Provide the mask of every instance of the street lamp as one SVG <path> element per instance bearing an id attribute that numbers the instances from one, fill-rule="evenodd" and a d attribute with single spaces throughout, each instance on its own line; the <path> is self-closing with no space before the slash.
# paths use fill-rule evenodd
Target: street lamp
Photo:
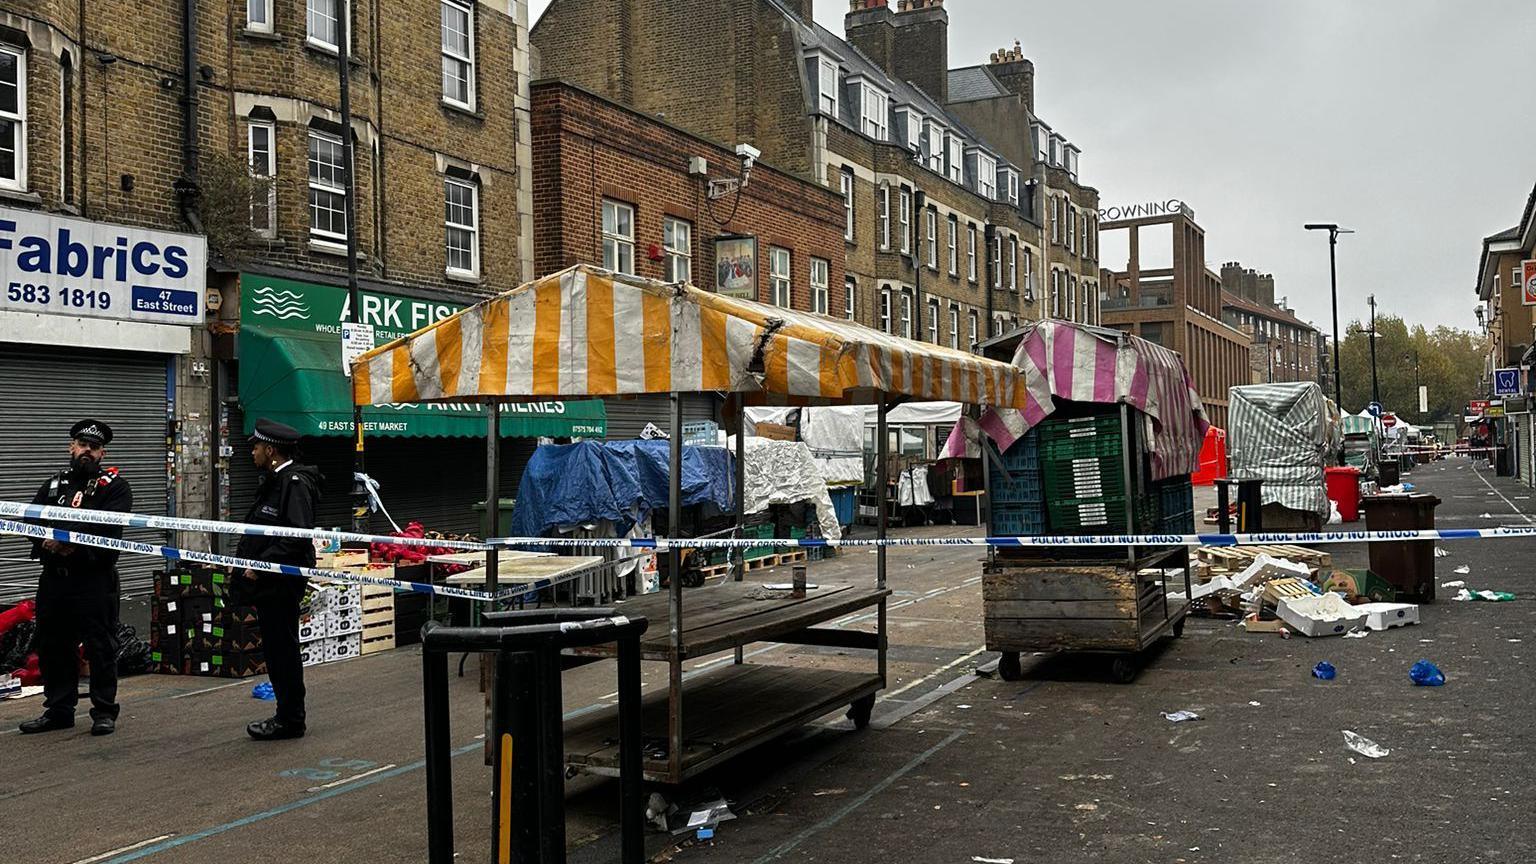
<path id="1" fill-rule="evenodd" d="M 1303 226 L 1307 230 L 1325 230 L 1329 232 L 1330 274 L 1333 320 L 1333 371 L 1335 395 L 1335 401 L 1342 411 L 1341 380 L 1337 292 L 1336 261 L 1335 249 L 1338 235 L 1342 233 L 1354 233 L 1352 229 L 1341 228 L 1337 223 L 1309 223 Z"/>
<path id="2" fill-rule="evenodd" d="M 1371 312 L 1371 319 L 1370 342 L 1369 341 L 1372 381 L 1372 402 L 1379 404 L 1380 400 L 1376 355 L 1376 340 L 1377 336 L 1376 323 L 1376 301 L 1373 293 L 1367 297 Z"/>

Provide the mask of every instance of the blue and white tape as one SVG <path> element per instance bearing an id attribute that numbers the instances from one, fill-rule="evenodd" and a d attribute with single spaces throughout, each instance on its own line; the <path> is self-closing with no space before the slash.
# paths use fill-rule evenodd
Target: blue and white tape
<path id="1" fill-rule="evenodd" d="M 85 524 L 272 537 L 318 539 L 350 542 L 381 543 L 425 547 L 443 547 L 473 551 L 482 551 L 490 547 L 483 542 L 446 540 L 378 535 L 320 529 L 309 529 L 105 511 L 30 504 L 0 500 L 0 517 L 58 521 Z"/>

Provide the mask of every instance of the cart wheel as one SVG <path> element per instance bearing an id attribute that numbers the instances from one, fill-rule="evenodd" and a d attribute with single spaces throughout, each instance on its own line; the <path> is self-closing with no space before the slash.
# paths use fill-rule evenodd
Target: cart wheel
<path id="1" fill-rule="evenodd" d="M 852 703 L 846 715 L 853 723 L 856 730 L 863 730 L 869 725 L 876 696 L 872 695 L 863 697 Z"/>
<path id="2" fill-rule="evenodd" d="M 1139 670 L 1136 658 L 1132 655 L 1118 655 L 1111 660 L 1109 670 L 1112 678 L 1116 683 L 1127 684 L 1134 680 Z"/>
<path id="3" fill-rule="evenodd" d="M 1181 618 L 1173 624 L 1172 631 L 1174 638 L 1180 638 L 1183 636 L 1186 619 Z"/>
<path id="4" fill-rule="evenodd" d="M 1001 653 L 998 668 L 999 675 L 1003 680 L 1011 682 L 1021 680 L 1023 674 L 1021 661 L 1019 652 L 1006 651 Z"/>

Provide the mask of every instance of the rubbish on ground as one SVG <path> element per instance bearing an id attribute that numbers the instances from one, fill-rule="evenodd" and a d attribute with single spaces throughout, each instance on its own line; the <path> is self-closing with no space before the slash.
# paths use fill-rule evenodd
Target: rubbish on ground
<path id="1" fill-rule="evenodd" d="M 976 856 L 972 856 L 971 861 L 975 864 L 1014 864 L 1014 858 L 995 858 Z"/>
<path id="2" fill-rule="evenodd" d="M 1304 635 L 1311 637 L 1341 635 L 1362 625 L 1367 614 L 1348 604 L 1338 594 L 1329 593 L 1305 597 L 1281 599 L 1277 606 L 1277 614 L 1289 626 Z"/>
<path id="3" fill-rule="evenodd" d="M 709 840 L 714 838 L 714 827 L 698 827 L 696 834 L 696 838 L 699 840 Z"/>
<path id="4" fill-rule="evenodd" d="M 697 806 L 687 813 L 686 820 L 682 820 L 680 812 L 676 814 L 679 818 L 675 820 L 669 820 L 669 826 L 677 821 L 683 821 L 683 825 L 672 827 L 671 833 L 677 835 L 703 828 L 713 829 L 721 822 L 737 818 L 723 798 L 719 798 L 714 801 Z"/>
<path id="5" fill-rule="evenodd" d="M 260 700 L 275 701 L 275 694 L 272 686 L 270 682 L 263 682 L 254 686 L 252 690 L 252 697 Z"/>
<path id="6" fill-rule="evenodd" d="M 1420 623 L 1419 605 L 1404 603 L 1366 603 L 1355 606 L 1356 610 L 1365 612 L 1367 617 L 1365 623 L 1369 629 L 1378 631 Z"/>
<path id="7" fill-rule="evenodd" d="M 23 685 L 18 677 L 10 673 L 0 674 L 0 698 L 5 698 L 19 693 Z"/>
<path id="8" fill-rule="evenodd" d="M 652 793 L 647 800 L 646 821 L 660 831 L 665 831 L 668 827 L 668 816 L 676 810 L 676 806 L 659 793 Z"/>
<path id="9" fill-rule="evenodd" d="M 1453 580 L 1441 583 L 1441 588 L 1460 588 L 1465 587 L 1465 580 Z"/>
<path id="10" fill-rule="evenodd" d="M 1453 572 L 1459 575 L 1465 575 L 1470 573 L 1470 567 L 1467 565 L 1462 565 L 1455 568 Z"/>
<path id="11" fill-rule="evenodd" d="M 1313 667 L 1312 672 L 1313 677 L 1323 680 L 1333 680 L 1337 674 L 1337 670 L 1330 662 L 1326 661 L 1320 661 Z"/>
<path id="12" fill-rule="evenodd" d="M 1080 803 L 1075 805 L 1075 809 L 1081 811 L 1095 811 L 1099 809 L 1097 804 L 1091 803 Z"/>
<path id="13" fill-rule="evenodd" d="M 1471 601 L 1504 602 L 1516 600 L 1516 595 L 1510 592 L 1499 592 L 1487 590 L 1470 590 L 1462 587 L 1452 599 L 1458 601 Z"/>
<path id="14" fill-rule="evenodd" d="M 1492 513 L 1485 512 L 1480 515 L 1480 518 L 1492 518 Z"/>
<path id="15" fill-rule="evenodd" d="M 1414 684 L 1420 686 L 1442 686 L 1446 680 L 1442 671 L 1434 664 L 1424 658 L 1414 664 L 1409 671 L 1409 675 Z"/>
<path id="16" fill-rule="evenodd" d="M 1449 557 L 1449 552 L 1441 547 L 1435 547 L 1435 557 Z"/>
<path id="17" fill-rule="evenodd" d="M 19 690 L 11 692 L 0 697 L 0 699 L 11 700 L 23 699 L 38 695 L 43 692 L 44 687 L 40 685 L 22 685 Z"/>
<path id="18" fill-rule="evenodd" d="M 1261 707 L 1261 703 L 1257 701 L 1250 701 L 1248 704 L 1252 707 Z"/>
<path id="19" fill-rule="evenodd" d="M 1181 710 L 1173 712 L 1161 712 L 1161 716 L 1172 722 L 1176 723 L 1190 721 L 1197 721 L 1203 719 L 1201 715 L 1191 710 Z"/>
<path id="20" fill-rule="evenodd" d="M 1332 572 L 1323 584 L 1323 590 L 1343 594 L 1347 600 L 1365 599 L 1372 602 L 1390 602 L 1396 600 L 1397 590 L 1392 584 L 1382 577 L 1365 569 L 1357 570 L 1337 570 Z"/>
<path id="21" fill-rule="evenodd" d="M 1284 622 L 1277 619 L 1265 619 L 1260 617 L 1259 613 L 1251 613 L 1240 622 L 1239 626 L 1251 633 L 1271 633 L 1284 632 L 1285 628 Z"/>
<path id="22" fill-rule="evenodd" d="M 846 793 L 846 788 L 830 788 L 828 789 L 821 789 L 813 792 L 813 797 L 819 797 L 829 795 L 840 795 Z"/>
<path id="23" fill-rule="evenodd" d="M 1355 630 L 1344 634 L 1344 638 L 1364 638 L 1368 636 L 1370 631 L 1368 630 Z"/>
<path id="24" fill-rule="evenodd" d="M 1343 734 L 1346 745 L 1351 750 L 1369 758 L 1381 758 L 1390 754 L 1391 750 L 1382 747 L 1369 739 L 1350 730 L 1343 730 Z"/>

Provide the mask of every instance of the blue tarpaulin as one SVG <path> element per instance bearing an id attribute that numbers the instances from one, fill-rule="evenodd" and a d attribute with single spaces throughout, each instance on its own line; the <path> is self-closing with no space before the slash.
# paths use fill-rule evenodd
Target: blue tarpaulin
<path id="1" fill-rule="evenodd" d="M 511 517 L 511 531 L 514 536 L 542 536 L 557 526 L 609 519 L 620 536 L 651 512 L 668 508 L 670 443 L 661 439 L 548 445 L 537 448 L 524 471 Z M 734 511 L 732 455 L 724 448 L 684 447 L 682 457 L 682 505 L 712 504 L 723 512 Z"/>

